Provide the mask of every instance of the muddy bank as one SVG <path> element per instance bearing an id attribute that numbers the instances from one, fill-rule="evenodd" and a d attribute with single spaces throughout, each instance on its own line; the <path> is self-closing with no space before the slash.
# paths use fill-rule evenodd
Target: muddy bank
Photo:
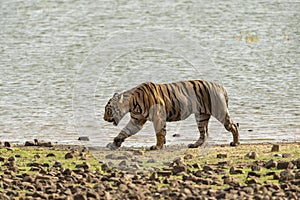
<path id="1" fill-rule="evenodd" d="M 77 146 L 35 146 L 1 147 L 0 166 L 0 199 L 273 199 L 300 199 L 300 143 L 291 143 L 289 144 L 270 144 L 242 145 L 237 147 L 221 146 L 210 146 L 200 149 L 190 149 L 180 146 L 168 146 L 162 150 L 156 151 L 146 151 L 145 149 L 125 148 L 115 151 L 109 151 L 105 149 L 86 148 Z"/>

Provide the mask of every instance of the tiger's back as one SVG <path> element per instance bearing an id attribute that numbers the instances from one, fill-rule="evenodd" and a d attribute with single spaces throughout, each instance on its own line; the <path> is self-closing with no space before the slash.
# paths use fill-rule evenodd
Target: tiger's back
<path id="1" fill-rule="evenodd" d="M 211 105 L 216 105 L 215 101 L 218 101 L 218 108 L 221 102 L 227 104 L 220 106 L 227 107 L 228 100 L 226 91 L 223 87 L 218 84 L 201 80 L 194 80 L 192 81 L 178 82 L 174 83 L 164 84 L 156 84 L 151 82 L 147 82 L 140 85 L 135 88 L 132 97 L 131 107 L 136 108 L 137 106 L 141 108 L 141 113 L 144 117 L 149 118 L 149 112 L 151 108 L 160 105 L 165 108 L 165 112 L 166 120 L 167 122 L 184 120 L 192 114 L 215 114 L 215 110 Z M 213 95 L 213 98 L 210 96 Z"/>

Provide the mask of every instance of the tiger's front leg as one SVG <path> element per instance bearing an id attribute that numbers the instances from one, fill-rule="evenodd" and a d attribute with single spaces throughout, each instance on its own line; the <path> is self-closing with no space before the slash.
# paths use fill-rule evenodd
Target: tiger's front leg
<path id="1" fill-rule="evenodd" d="M 107 147 L 108 148 L 112 150 L 114 150 L 118 149 L 125 140 L 127 138 L 135 134 L 142 129 L 143 126 L 147 120 L 146 119 L 142 119 L 136 120 L 138 119 L 131 118 L 127 125 L 126 125 L 114 139 L 113 142 L 108 144 Z"/>
<path id="2" fill-rule="evenodd" d="M 156 137 L 157 143 L 151 147 L 150 146 L 150 150 L 155 150 L 162 149 L 163 146 L 166 142 L 165 135 L 166 137 L 166 121 L 161 119 L 157 119 L 153 121 L 154 128 L 156 133 Z"/>

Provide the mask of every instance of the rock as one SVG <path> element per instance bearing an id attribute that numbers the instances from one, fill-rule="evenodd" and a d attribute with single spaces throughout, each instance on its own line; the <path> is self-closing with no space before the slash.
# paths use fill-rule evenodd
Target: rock
<path id="1" fill-rule="evenodd" d="M 273 175 L 273 179 L 275 180 L 279 180 L 280 179 L 280 175 L 279 174 L 275 172 Z"/>
<path id="2" fill-rule="evenodd" d="M 217 158 L 221 158 L 219 159 L 223 158 L 227 158 L 227 154 L 217 154 Z"/>
<path id="3" fill-rule="evenodd" d="M 6 142 L 8 141 L 4 142 L 4 146 L 10 148 L 14 147 L 12 146 L 14 145 L 10 142 Z"/>
<path id="4" fill-rule="evenodd" d="M 200 165 L 198 163 L 194 163 L 193 165 L 192 163 L 192 167 L 196 169 L 200 169 Z"/>
<path id="5" fill-rule="evenodd" d="M 85 194 L 81 193 L 78 193 L 73 196 L 73 200 L 87 200 L 87 198 Z"/>
<path id="6" fill-rule="evenodd" d="M 80 141 L 89 141 L 89 137 L 87 136 L 81 136 L 77 139 Z"/>
<path id="7" fill-rule="evenodd" d="M 289 170 L 285 170 L 281 172 L 280 175 L 280 179 L 278 180 L 283 181 L 289 181 L 295 179 L 295 175 Z"/>
<path id="8" fill-rule="evenodd" d="M 118 188 L 118 189 L 120 192 L 124 192 L 128 190 L 128 189 L 127 185 L 121 183 Z"/>
<path id="9" fill-rule="evenodd" d="M 247 186 L 243 188 L 242 191 L 243 191 L 247 194 L 249 195 L 253 195 L 254 193 L 254 188 L 250 187 L 251 186 Z"/>
<path id="10" fill-rule="evenodd" d="M 248 171 L 248 176 L 246 177 L 254 177 L 252 176 L 257 177 L 259 177 L 257 178 L 261 177 L 261 174 L 255 173 L 257 172 L 250 171 L 249 173 Z"/>
<path id="11" fill-rule="evenodd" d="M 229 173 L 232 174 L 244 174 L 244 172 L 242 170 L 234 168 L 235 167 L 231 167 Z"/>
<path id="12" fill-rule="evenodd" d="M 81 164 L 78 164 L 74 167 L 77 168 L 84 168 L 82 169 L 86 170 L 90 169 L 90 164 L 86 162 L 85 162 Z"/>
<path id="13" fill-rule="evenodd" d="M 239 187 L 240 185 L 239 181 L 233 177 L 229 176 L 223 176 L 222 179 L 224 180 L 224 184 L 227 184 L 234 187 Z"/>
<path id="14" fill-rule="evenodd" d="M 47 157 L 55 157 L 55 154 L 51 153 L 50 153 L 45 156 Z"/>
<path id="15" fill-rule="evenodd" d="M 268 169 L 272 168 L 276 168 L 278 163 L 272 159 L 271 160 L 265 163 L 264 167 Z"/>
<path id="16" fill-rule="evenodd" d="M 178 165 L 175 165 L 172 170 L 172 172 L 174 175 L 178 174 L 182 172 L 185 172 L 186 174 L 187 170 L 187 166 L 182 164 Z"/>
<path id="17" fill-rule="evenodd" d="M 255 184 L 259 183 L 259 180 L 257 178 L 253 177 L 249 178 L 251 179 L 246 180 L 246 184 Z"/>
<path id="18" fill-rule="evenodd" d="M 255 152 L 251 152 L 245 155 L 247 156 L 244 157 L 251 159 L 257 159 L 258 158 L 258 154 Z"/>
<path id="19" fill-rule="evenodd" d="M 173 161 L 173 164 L 180 165 L 186 165 L 183 158 L 181 157 L 177 157 L 179 158 L 175 158 Z"/>
<path id="20" fill-rule="evenodd" d="M 120 162 L 118 166 L 121 167 L 129 167 L 130 165 L 130 163 L 126 160 L 124 160 Z"/>
<path id="21" fill-rule="evenodd" d="M 145 154 L 143 150 L 139 149 L 133 151 L 133 155 L 144 155 Z"/>
<path id="22" fill-rule="evenodd" d="M 185 154 L 183 158 L 185 159 L 183 160 L 189 160 L 194 158 L 194 155 L 192 154 Z"/>
<path id="23" fill-rule="evenodd" d="M 252 171 L 260 171 L 261 169 L 261 167 L 257 165 L 252 165 L 251 168 Z"/>
<path id="24" fill-rule="evenodd" d="M 148 163 L 154 163 L 158 162 L 154 159 L 152 158 L 146 161 Z"/>
<path id="25" fill-rule="evenodd" d="M 62 163 L 58 161 L 55 161 L 54 165 L 52 166 L 55 168 L 62 168 Z"/>
<path id="26" fill-rule="evenodd" d="M 35 146 L 35 143 L 31 141 L 26 141 L 25 144 L 25 146 Z"/>
<path id="27" fill-rule="evenodd" d="M 180 137 L 182 135 L 178 134 L 173 134 L 172 137 Z"/>
<path id="28" fill-rule="evenodd" d="M 50 142 L 39 142 L 38 141 L 37 146 L 44 147 L 53 147 L 54 145 L 54 143 Z"/>
<path id="29" fill-rule="evenodd" d="M 295 179 L 300 179 L 300 170 L 299 170 L 295 172 Z"/>
<path id="30" fill-rule="evenodd" d="M 277 163 L 277 169 L 292 169 L 294 165 L 292 162 L 289 162 L 281 161 Z"/>
<path id="31" fill-rule="evenodd" d="M 300 169 L 300 158 L 296 160 L 294 160 L 292 161 L 295 166 L 296 164 L 297 169 Z"/>
<path id="32" fill-rule="evenodd" d="M 71 151 L 73 152 L 69 152 L 65 154 L 65 159 L 71 159 L 79 156 L 80 154 L 76 151 Z"/>
<path id="33" fill-rule="evenodd" d="M 205 172 L 212 171 L 214 170 L 211 166 L 207 165 L 205 165 L 204 164 L 203 169 Z"/>
<path id="34" fill-rule="evenodd" d="M 278 144 L 274 144 L 272 147 L 271 152 L 278 152 L 279 150 L 279 145 Z"/>
<path id="35" fill-rule="evenodd" d="M 157 175 L 165 177 L 168 177 L 172 175 L 172 172 L 170 171 L 159 171 L 158 170 Z"/>
<path id="36" fill-rule="evenodd" d="M 287 153 L 283 153 L 282 156 L 284 158 L 289 158 L 293 155 Z"/>
<path id="37" fill-rule="evenodd" d="M 109 154 L 105 156 L 106 159 L 117 160 L 124 160 L 129 158 L 125 155 L 121 155 L 121 156 L 113 154 Z"/>
<path id="38" fill-rule="evenodd" d="M 158 179 L 158 174 L 155 172 L 153 172 L 151 176 L 148 178 L 153 181 L 159 180 Z"/>

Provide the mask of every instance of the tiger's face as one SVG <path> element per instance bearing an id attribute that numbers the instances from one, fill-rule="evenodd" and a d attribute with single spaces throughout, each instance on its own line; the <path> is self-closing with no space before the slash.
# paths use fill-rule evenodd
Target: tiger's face
<path id="1" fill-rule="evenodd" d="M 113 125 L 117 126 L 126 113 L 123 111 L 127 109 L 125 109 L 123 103 L 123 95 L 118 94 L 116 93 L 108 102 L 105 107 L 104 120 L 108 122 L 112 122 L 113 124 Z"/>

